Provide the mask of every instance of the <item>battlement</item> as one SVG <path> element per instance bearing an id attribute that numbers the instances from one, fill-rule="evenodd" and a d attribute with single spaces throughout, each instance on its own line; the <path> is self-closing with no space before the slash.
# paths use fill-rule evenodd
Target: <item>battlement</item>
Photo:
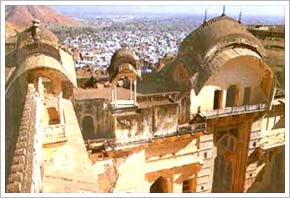
<path id="1" fill-rule="evenodd" d="M 38 153 L 39 149 L 35 148 L 38 146 L 38 139 L 36 135 L 37 115 L 37 103 L 35 97 L 35 90 L 33 84 L 29 84 L 25 100 L 24 109 L 22 115 L 20 127 L 19 134 L 17 141 L 10 173 L 8 179 L 7 192 L 39 192 L 41 187 L 40 159 Z"/>

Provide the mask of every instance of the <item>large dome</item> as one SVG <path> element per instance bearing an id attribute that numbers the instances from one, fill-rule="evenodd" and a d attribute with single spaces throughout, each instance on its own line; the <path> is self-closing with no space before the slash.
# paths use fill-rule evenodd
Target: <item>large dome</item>
<path id="1" fill-rule="evenodd" d="M 259 40 L 252 35 L 246 28 L 246 27 L 239 23 L 235 20 L 229 17 L 225 16 L 221 16 L 212 19 L 204 23 L 194 31 L 187 36 L 183 41 L 180 46 L 178 55 L 178 59 L 184 63 L 190 74 L 194 73 L 200 69 L 200 67 L 204 67 L 209 59 L 218 52 L 226 48 L 236 47 L 239 46 L 250 49 L 256 52 L 259 56 L 263 57 L 265 56 L 265 52 L 262 45 Z"/>

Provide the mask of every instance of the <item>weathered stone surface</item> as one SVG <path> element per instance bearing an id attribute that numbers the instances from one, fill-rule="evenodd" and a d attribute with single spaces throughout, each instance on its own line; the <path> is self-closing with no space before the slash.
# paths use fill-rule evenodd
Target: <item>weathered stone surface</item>
<path id="1" fill-rule="evenodd" d="M 27 139 L 27 137 L 25 136 L 19 136 L 18 139 L 18 141 L 26 141 Z"/>
<path id="2" fill-rule="evenodd" d="M 21 182 L 23 177 L 23 174 L 20 172 L 15 172 L 17 173 L 10 174 L 8 180 L 9 183 L 17 182 Z"/>
<path id="3" fill-rule="evenodd" d="M 13 164 L 24 164 L 25 160 L 25 156 L 15 156 L 13 159 Z"/>
<path id="4" fill-rule="evenodd" d="M 17 165 L 12 165 L 11 168 L 11 173 L 22 172 L 23 172 L 24 168 L 24 165 L 22 164 L 15 164 Z"/>
<path id="5" fill-rule="evenodd" d="M 26 153 L 26 149 L 24 148 L 19 148 L 21 149 L 16 149 L 15 152 L 15 156 L 24 155 L 25 157 Z"/>
<path id="6" fill-rule="evenodd" d="M 17 182 L 14 182 L 14 183 L 7 185 L 7 192 L 12 193 L 16 193 L 21 191 L 21 183 Z"/>
<path id="7" fill-rule="evenodd" d="M 16 146 L 16 150 L 17 150 L 21 149 L 26 148 L 27 144 L 27 143 L 23 141 L 21 142 L 17 142 Z"/>

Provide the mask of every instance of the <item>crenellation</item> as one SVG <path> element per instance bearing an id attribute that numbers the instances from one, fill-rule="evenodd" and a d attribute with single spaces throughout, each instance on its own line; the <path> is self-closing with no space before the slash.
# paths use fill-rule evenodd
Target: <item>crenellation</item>
<path id="1" fill-rule="evenodd" d="M 20 193 L 21 191 L 21 183 L 19 182 L 12 182 L 14 183 L 9 183 L 6 188 L 7 192 L 12 193 Z"/>
<path id="2" fill-rule="evenodd" d="M 18 182 L 21 182 L 23 178 L 23 173 L 21 172 L 14 172 L 16 173 L 12 173 L 10 176 L 9 174 L 8 183 Z"/>

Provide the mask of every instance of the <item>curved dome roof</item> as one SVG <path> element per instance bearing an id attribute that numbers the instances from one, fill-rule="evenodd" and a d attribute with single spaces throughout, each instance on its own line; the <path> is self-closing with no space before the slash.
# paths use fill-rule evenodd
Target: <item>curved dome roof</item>
<path id="1" fill-rule="evenodd" d="M 191 75 L 198 71 L 201 68 L 218 52 L 224 49 L 224 48 L 240 46 L 250 49 L 258 54 L 259 56 L 264 57 L 265 53 L 263 46 L 258 39 L 247 30 L 245 26 L 242 25 L 235 20 L 229 17 L 225 16 L 221 16 L 212 19 L 204 23 L 194 31 L 187 36 L 183 41 L 180 46 L 178 55 L 178 59 L 182 61 Z"/>
<path id="2" fill-rule="evenodd" d="M 120 49 L 119 49 L 113 54 L 109 68 L 108 67 L 109 71 L 111 71 L 116 70 L 118 66 L 119 66 L 124 63 L 128 63 L 130 64 L 137 69 L 137 63 L 132 52 L 127 48 L 122 48 Z"/>
<path id="3" fill-rule="evenodd" d="M 57 37 L 50 31 L 42 27 L 39 27 L 39 33 L 38 31 L 39 39 L 38 43 L 39 42 L 58 48 L 58 43 L 59 41 Z M 17 40 L 16 44 L 16 48 L 18 49 L 28 45 L 34 43 L 31 32 L 32 31 L 32 27 L 31 27 L 21 32 Z"/>
<path id="4" fill-rule="evenodd" d="M 111 79 L 115 77 L 121 68 L 122 67 L 129 64 L 131 68 L 132 71 L 136 73 L 137 68 L 138 70 L 138 66 L 137 62 L 134 57 L 133 53 L 127 48 L 121 48 L 116 51 L 112 57 L 110 65 L 108 69 Z"/>

